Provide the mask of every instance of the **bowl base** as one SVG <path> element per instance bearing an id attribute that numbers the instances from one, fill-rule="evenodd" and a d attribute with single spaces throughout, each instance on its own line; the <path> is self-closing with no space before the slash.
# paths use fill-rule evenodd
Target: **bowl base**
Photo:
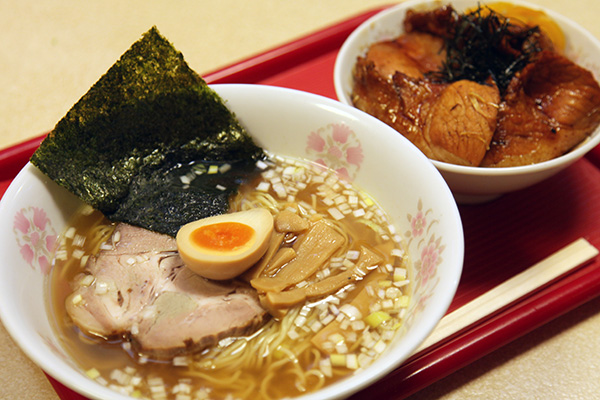
<path id="1" fill-rule="evenodd" d="M 456 202 L 461 205 L 467 205 L 482 204 L 490 202 L 502 196 L 502 194 L 498 194 L 480 195 L 469 194 L 453 193 Z"/>

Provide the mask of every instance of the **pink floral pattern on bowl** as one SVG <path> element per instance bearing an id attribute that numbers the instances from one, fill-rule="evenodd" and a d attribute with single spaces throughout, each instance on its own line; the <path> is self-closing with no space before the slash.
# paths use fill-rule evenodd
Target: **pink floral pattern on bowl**
<path id="1" fill-rule="evenodd" d="M 56 234 L 45 211 L 38 207 L 29 206 L 21 209 L 14 216 L 13 230 L 19 251 L 23 258 L 32 268 L 37 269 L 45 275 L 50 272 L 52 254 L 54 250 L 57 238 Z"/>
<path id="2" fill-rule="evenodd" d="M 431 208 L 424 209 L 422 198 L 418 200 L 415 211 L 406 214 L 410 229 L 404 233 L 404 238 L 407 242 L 408 253 L 412 261 L 413 284 L 412 289 L 415 294 L 411 308 L 411 315 L 425 308 L 440 280 L 438 268 L 443 261 L 442 254 L 445 248 L 443 238 L 436 234 L 435 227 L 440 221 L 433 217 L 434 212 Z M 332 123 L 309 134 L 306 141 L 307 145 L 306 151 L 309 158 L 316 162 L 336 171 L 344 178 L 352 180 L 359 171 L 364 159 L 361 143 L 354 133 L 345 125 Z"/>
<path id="3" fill-rule="evenodd" d="M 410 229 L 405 233 L 405 237 L 408 242 L 409 253 L 413 259 L 414 277 L 413 291 L 420 294 L 414 310 L 419 310 L 425 307 L 428 299 L 430 298 L 439 282 L 438 266 L 443 262 L 442 254 L 445 248 L 442 237 L 437 236 L 434 228 L 440 221 L 433 217 L 433 209 L 427 209 L 425 210 L 421 199 L 418 200 L 416 213 L 407 213 L 407 219 L 409 223 Z"/>
<path id="4" fill-rule="evenodd" d="M 364 158 L 362 146 L 356 135 L 347 125 L 333 123 L 310 133 L 307 139 L 307 146 L 306 150 L 309 156 L 316 162 L 329 168 L 334 170 L 343 177 L 350 180 L 354 178 L 359 170 Z"/>

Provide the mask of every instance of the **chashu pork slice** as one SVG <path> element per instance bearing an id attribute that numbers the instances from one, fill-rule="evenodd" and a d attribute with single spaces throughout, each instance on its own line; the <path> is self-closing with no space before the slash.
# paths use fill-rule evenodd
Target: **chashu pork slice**
<path id="1" fill-rule="evenodd" d="M 484 85 L 465 80 L 449 83 L 439 83 L 426 79 L 417 79 L 398 71 L 389 79 L 379 73 L 381 69 L 371 60 L 362 57 L 357 60 L 354 71 L 354 85 L 352 95 L 353 104 L 358 108 L 381 120 L 398 131 L 419 148 L 428 158 L 449 163 L 471 166 L 478 166 L 484 157 L 495 130 L 500 99 L 498 88 L 494 85 Z"/>
<path id="2" fill-rule="evenodd" d="M 545 51 L 540 53 L 536 61 L 529 64 L 512 79 L 499 111 L 498 124 L 489 149 L 481 165 L 487 167 L 510 167 L 538 163 L 561 156 L 583 142 L 600 125 L 600 87 L 593 74 L 558 53 Z"/>
<path id="3" fill-rule="evenodd" d="M 172 237 L 125 224 L 118 224 L 108 243 L 110 246 L 88 260 L 84 275 L 75 282 L 74 292 L 66 299 L 67 312 L 77 326 L 86 333 L 107 338 L 120 336 L 131 340 L 134 349 L 140 354 L 158 359 L 167 359 L 178 355 L 196 352 L 213 345 L 223 338 L 250 334 L 260 327 L 266 319 L 266 312 L 260 305 L 256 292 L 247 285 L 235 281 L 215 282 L 202 278 L 185 267 L 176 250 L 176 242 Z"/>

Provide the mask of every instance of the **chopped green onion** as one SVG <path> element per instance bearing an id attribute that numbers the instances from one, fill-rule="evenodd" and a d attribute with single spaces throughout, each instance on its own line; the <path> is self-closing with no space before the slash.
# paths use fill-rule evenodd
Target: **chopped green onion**
<path id="1" fill-rule="evenodd" d="M 89 378 L 94 379 L 98 378 L 100 376 L 100 372 L 95 368 L 92 368 L 88 370 L 87 369 L 86 374 Z"/>
<path id="2" fill-rule="evenodd" d="M 345 367 L 346 365 L 346 355 L 342 354 L 333 354 L 330 356 L 331 364 L 332 366 L 337 367 Z"/>
<path id="3" fill-rule="evenodd" d="M 370 315 L 365 318 L 365 322 L 371 326 L 375 328 L 382 324 L 384 322 L 392 318 L 391 317 L 388 313 L 387 313 L 383 311 L 377 311 L 370 314 Z"/>

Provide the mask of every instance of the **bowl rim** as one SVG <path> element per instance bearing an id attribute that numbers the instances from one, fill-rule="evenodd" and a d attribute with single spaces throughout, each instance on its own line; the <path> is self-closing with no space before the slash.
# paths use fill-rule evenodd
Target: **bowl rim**
<path id="1" fill-rule="evenodd" d="M 9 310 L 9 304 L 0 304 L 0 318 L 10 335 L 26 355 L 46 373 L 73 390 L 91 398 L 101 398 L 130 399 L 130 397 L 118 393 L 86 377 L 83 371 L 78 371 L 75 367 L 65 368 L 56 368 L 57 362 L 60 367 L 66 363 L 45 347 L 40 351 L 38 346 L 29 335 L 22 337 L 19 326 L 19 317 Z M 455 248 L 452 253 L 452 262 L 451 280 L 444 282 L 444 294 L 439 297 L 440 305 L 426 315 L 420 323 L 419 331 L 427 333 L 408 346 L 404 346 L 402 354 L 406 353 L 405 360 L 410 356 L 433 330 L 448 309 L 455 295 L 461 277 L 464 259 L 464 232 L 458 207 L 448 186 L 439 172 L 417 148 L 405 138 L 400 138 L 414 150 L 416 156 L 424 161 L 423 165 L 436 177 L 441 188 L 448 201 L 444 208 L 444 217 L 450 221 Z M 215 84 L 210 86 L 221 96 L 221 90 L 233 93 L 237 90 L 244 91 L 257 91 L 261 93 L 280 93 L 298 98 L 294 102 L 304 103 L 313 102 L 315 106 L 327 108 L 330 112 L 342 111 L 350 118 L 366 118 L 369 124 L 374 124 L 398 137 L 392 128 L 375 118 L 353 107 L 323 96 L 295 89 L 253 84 Z M 344 391 L 344 395 L 350 395 L 377 381 L 397 367 L 400 363 L 396 362 L 376 368 L 368 368 L 360 374 L 353 377 L 351 390 Z M 5 219 L 11 216 L 5 215 L 10 199 L 14 197 L 28 174 L 38 170 L 29 162 L 17 175 L 0 201 L 0 218 Z M 337 398 L 344 387 L 348 385 L 346 379 L 329 385 L 317 392 L 298 397 L 305 399 Z M 227 95 L 223 95 L 223 98 L 227 104 Z M 389 352 L 395 354 L 400 352 Z"/>
<path id="2" fill-rule="evenodd" d="M 496 177 L 514 176 L 537 173 L 572 163 L 600 144 L 600 126 L 581 143 L 566 153 L 552 159 L 532 164 L 508 167 L 486 167 L 461 165 L 430 159 L 430 160 L 440 171 L 465 175 Z M 382 19 L 394 14 L 404 11 L 416 6 L 428 5 L 435 6 L 451 3 L 478 3 L 473 0 L 409 0 L 392 6 L 375 14 L 363 22 L 351 32 L 340 48 L 334 64 L 334 84 L 336 96 L 341 103 L 353 106 L 348 97 L 347 90 L 342 73 L 353 43 L 364 31 L 368 31 Z M 600 51 L 600 39 L 597 38 L 575 21 L 558 13 L 553 10 L 541 5 L 531 3 L 525 0 L 502 0 L 506 2 L 544 12 L 560 25 L 577 32 L 588 40 Z M 498 2 L 494 1 L 484 1 L 482 4 Z M 594 74 L 598 82 L 600 78 Z"/>

